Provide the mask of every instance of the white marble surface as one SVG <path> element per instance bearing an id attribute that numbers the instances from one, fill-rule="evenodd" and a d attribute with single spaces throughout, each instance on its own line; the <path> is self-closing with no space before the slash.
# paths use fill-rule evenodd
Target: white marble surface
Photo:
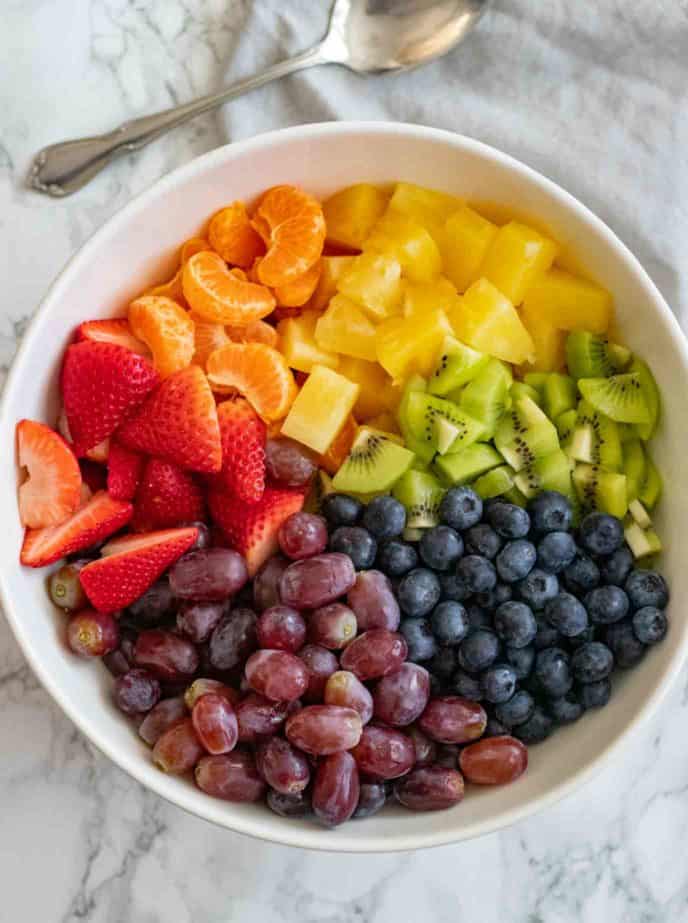
<path id="1" fill-rule="evenodd" d="M 223 81 L 301 49 L 317 36 L 326 19 L 327 0 L 3 0 L 0 38 L 0 365 L 4 373 L 25 325 L 50 281 L 71 253 L 114 211 L 165 172 L 214 146 L 274 127 L 333 118 L 396 118 L 460 130 L 509 151 L 565 185 L 604 218 L 636 252 L 680 317 L 688 306 L 684 267 L 688 243 L 688 5 L 685 0 L 611 0 L 576 5 L 565 0 L 500 0 L 467 46 L 422 72 L 366 81 L 338 70 L 300 75 L 190 124 L 130 161 L 122 161 L 75 198 L 55 202 L 26 191 L 22 183 L 29 157 L 44 143 L 109 128 L 122 120 L 219 87 Z M 605 772 L 572 799 L 514 828 L 475 842 L 412 855 L 361 857 L 310 854 L 244 839 L 195 819 L 146 792 L 93 750 L 38 686 L 4 623 L 0 624 L 0 923 L 192 923 L 399 923 L 406 920 L 530 923 L 688 921 L 688 750 L 683 729 L 688 719 L 688 672 L 684 674 L 655 719 Z"/>

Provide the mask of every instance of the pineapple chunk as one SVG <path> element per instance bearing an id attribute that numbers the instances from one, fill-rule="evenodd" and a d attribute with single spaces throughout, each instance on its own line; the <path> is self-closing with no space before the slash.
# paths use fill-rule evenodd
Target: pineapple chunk
<path id="1" fill-rule="evenodd" d="M 375 226 L 370 236 L 364 244 L 364 249 L 394 255 L 401 265 L 403 274 L 413 282 L 426 282 L 435 278 L 441 272 L 441 256 L 437 245 L 427 230 L 413 220 L 395 212 L 387 211 Z"/>
<path id="2" fill-rule="evenodd" d="M 557 244 L 526 225 L 512 220 L 499 230 L 487 252 L 480 273 L 497 288 L 516 306 L 521 303 L 529 288 L 537 277 L 550 268 L 558 252 Z"/>
<path id="3" fill-rule="evenodd" d="M 400 429 L 396 418 L 393 413 L 386 411 L 370 419 L 367 423 L 371 428 L 381 432 L 385 435 L 393 439 L 396 437 L 401 437 Z M 400 444 L 405 444 L 402 439 Z"/>
<path id="4" fill-rule="evenodd" d="M 318 458 L 319 467 L 323 469 L 330 475 L 335 475 L 347 457 L 358 431 L 358 424 L 354 416 L 350 414 L 325 453 Z"/>
<path id="5" fill-rule="evenodd" d="M 440 248 L 443 244 L 444 238 L 444 225 L 449 216 L 461 208 L 462 203 L 460 199 L 445 193 L 404 182 L 399 182 L 396 186 L 389 204 L 390 210 L 407 216 L 425 228 L 431 235 Z"/>
<path id="6" fill-rule="evenodd" d="M 362 183 L 345 188 L 330 197 L 323 203 L 323 211 L 327 228 L 327 241 L 333 245 L 360 250 L 364 242 L 387 207 L 389 195 L 381 189 L 371 184 Z"/>
<path id="7" fill-rule="evenodd" d="M 354 409 L 354 413 L 357 419 L 366 422 L 371 418 L 390 410 L 395 410 L 400 398 L 398 391 L 393 385 L 392 381 L 383 368 L 376 362 L 371 362 L 347 356 L 340 356 L 339 372 L 350 380 L 360 385 L 360 392 Z"/>
<path id="8" fill-rule="evenodd" d="M 315 327 L 315 339 L 318 346 L 325 350 L 375 362 L 376 358 L 376 334 L 375 327 L 356 304 L 340 294 L 332 298 L 326 312 L 319 317 Z"/>
<path id="9" fill-rule="evenodd" d="M 345 424 L 357 399 L 360 388 L 341 375 L 322 365 L 315 365 L 296 398 L 285 420 L 281 431 L 283 435 L 292 438 L 322 455 L 326 453 Z"/>
<path id="10" fill-rule="evenodd" d="M 538 309 L 534 311 L 527 298 L 519 313 L 522 321 L 529 333 L 535 345 L 535 357 L 533 362 L 528 364 L 524 371 L 550 372 L 563 370 L 566 360 L 565 351 L 566 333 L 553 326 L 549 320 Z"/>
<path id="11" fill-rule="evenodd" d="M 449 280 L 442 276 L 427 284 L 406 283 L 404 291 L 403 313 L 406 318 L 414 315 L 423 315 L 435 309 L 442 309 L 448 314 L 460 304 L 460 299 L 456 290 Z"/>
<path id="12" fill-rule="evenodd" d="M 445 273 L 454 284 L 459 292 L 463 293 L 480 275 L 480 270 L 486 254 L 498 232 L 498 227 L 469 207 L 465 205 L 446 221 L 442 254 Z"/>
<path id="13" fill-rule="evenodd" d="M 427 376 L 432 372 L 436 364 L 446 335 L 453 332 L 446 314 L 440 309 L 435 308 L 427 312 L 399 318 L 392 318 L 380 324 L 377 330 L 377 357 L 379 362 L 398 384 L 414 373 Z"/>
<path id="14" fill-rule="evenodd" d="M 373 319 L 378 321 L 399 313 L 402 294 L 401 267 L 397 259 L 392 256 L 373 252 L 366 252 L 354 258 L 338 283 L 338 290 L 344 295 L 363 308 Z"/>
<path id="15" fill-rule="evenodd" d="M 597 333 L 604 333 L 608 330 L 612 317 L 612 299 L 610 293 L 598 285 L 559 269 L 554 268 L 541 275 L 531 287 L 525 299 L 524 306 L 532 314 L 538 312 L 557 328 L 565 330 L 581 329 Z"/>
<path id="16" fill-rule="evenodd" d="M 315 311 L 322 311 L 337 292 L 337 285 L 340 279 L 349 268 L 354 260 L 354 256 L 322 256 L 321 261 L 321 273 L 318 283 L 308 306 Z"/>
<path id="17" fill-rule="evenodd" d="M 482 278 L 469 287 L 457 308 L 451 312 L 450 319 L 456 336 L 463 342 L 475 349 L 507 362 L 517 364 L 534 359 L 535 351 L 533 340 L 521 321 L 517 312 L 511 302 L 486 279 Z"/>
<path id="18" fill-rule="evenodd" d="M 327 366 L 334 369 L 338 367 L 339 358 L 336 354 L 320 348 L 316 342 L 315 335 L 316 324 L 320 315 L 314 311 L 306 311 L 298 317 L 282 319 L 277 326 L 277 331 L 280 339 L 279 347 L 290 368 L 309 374 L 315 364 Z"/>

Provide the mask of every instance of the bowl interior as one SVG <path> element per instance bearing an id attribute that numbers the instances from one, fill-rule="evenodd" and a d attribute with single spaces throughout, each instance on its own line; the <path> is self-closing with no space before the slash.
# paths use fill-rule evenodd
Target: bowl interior
<path id="1" fill-rule="evenodd" d="M 490 200 L 537 217 L 596 279 L 613 291 L 622 340 L 640 351 L 654 369 L 664 400 L 664 415 L 654 452 L 672 500 L 663 504 L 657 521 L 666 549 L 662 565 L 677 601 L 688 591 L 688 569 L 680 567 L 679 529 L 688 516 L 688 485 L 679 472 L 688 447 L 682 420 L 683 399 L 688 390 L 688 362 L 680 328 L 643 270 L 608 228 L 565 192 L 519 163 L 479 143 L 452 134 L 414 126 L 352 123 L 300 127 L 219 149 L 168 176 L 110 220 L 78 254 L 52 288 L 26 336 L 7 385 L 0 418 L 2 443 L 13 446 L 15 422 L 24 416 L 53 422 L 58 412 L 57 377 L 61 352 L 80 320 L 122 314 L 130 298 L 171 273 L 179 242 L 197 232 L 211 212 L 234 199 L 250 199 L 274 183 L 297 183 L 320 197 L 352 182 L 406 180 L 476 200 Z M 337 850 L 390 850 L 442 844 L 491 831 L 559 798 L 595 770 L 634 725 L 648 715 L 684 659 L 688 633 L 685 618 L 674 602 L 670 637 L 633 672 L 619 679 L 610 705 L 531 750 L 529 772 L 508 788 L 472 789 L 463 804 L 447 812 L 415 815 L 395 808 L 329 833 L 309 823 L 283 820 L 261 807 L 228 804 L 207 797 L 187 781 L 164 776 L 151 763 L 149 750 L 109 701 L 111 681 L 103 666 L 78 661 L 64 648 L 62 617 L 47 602 L 44 572 L 20 568 L 16 563 L 22 536 L 16 512 L 16 465 L 9 447 L 0 458 L 0 517 L 3 523 L 1 584 L 6 614 L 38 677 L 71 718 L 102 751 L 147 786 L 193 813 L 236 830 L 294 845 Z"/>

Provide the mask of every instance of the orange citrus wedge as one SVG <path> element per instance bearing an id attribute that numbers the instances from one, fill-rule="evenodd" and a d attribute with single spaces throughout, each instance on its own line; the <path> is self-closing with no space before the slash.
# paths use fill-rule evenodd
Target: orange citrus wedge
<path id="1" fill-rule="evenodd" d="M 186 240 L 181 246 L 179 256 L 180 267 L 184 266 L 191 256 L 199 252 L 210 251 L 213 249 L 208 241 L 200 237 L 193 237 Z"/>
<path id="2" fill-rule="evenodd" d="M 317 261 L 303 274 L 292 281 L 275 288 L 274 292 L 278 306 L 283 307 L 299 307 L 305 304 L 312 296 L 318 284 L 321 273 L 321 262 Z"/>
<path id="3" fill-rule="evenodd" d="M 213 252 L 203 251 L 192 256 L 184 266 L 182 283 L 184 294 L 192 310 L 197 314 L 214 323 L 244 326 L 271 313 L 275 306 L 274 295 L 264 286 L 242 280 L 230 271 L 221 256 Z"/>
<path id="4" fill-rule="evenodd" d="M 213 390 L 226 392 L 237 391 L 244 395 L 261 417 L 267 422 L 280 419 L 286 415 L 297 393 L 295 381 L 285 359 L 276 349 L 261 343 L 236 344 L 232 343 L 217 350 L 210 355 L 206 363 L 208 379 Z"/>
<path id="5" fill-rule="evenodd" d="M 146 296 L 160 296 L 169 298 L 176 302 L 183 307 L 187 308 L 187 303 L 183 293 L 182 282 L 182 269 L 180 268 L 171 279 L 166 282 L 148 289 L 144 294 Z"/>
<path id="6" fill-rule="evenodd" d="M 263 284 L 274 288 L 290 283 L 308 271 L 318 260 L 322 252 L 326 229 L 322 208 L 316 199 L 294 186 L 284 185 L 271 188 L 260 199 L 252 220 L 253 226 L 266 242 L 268 250 L 257 266 L 258 277 Z"/>
<path id="7" fill-rule="evenodd" d="M 230 264 L 246 268 L 250 267 L 255 259 L 265 253 L 265 245 L 259 234 L 252 226 L 244 204 L 237 201 L 217 212 L 210 220 L 208 228 L 208 238 L 211 246 L 224 260 Z"/>
<path id="8" fill-rule="evenodd" d="M 187 311 L 171 299 L 163 296 L 145 295 L 132 302 L 129 307 L 128 318 L 132 333 L 147 345 L 153 355 L 153 363 L 163 379 L 190 364 L 194 353 L 194 324 Z"/>

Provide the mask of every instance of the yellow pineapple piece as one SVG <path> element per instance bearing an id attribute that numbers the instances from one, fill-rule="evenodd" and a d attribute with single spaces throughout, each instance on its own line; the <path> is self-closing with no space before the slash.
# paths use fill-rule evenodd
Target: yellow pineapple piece
<path id="1" fill-rule="evenodd" d="M 532 310 L 525 301 L 519 312 L 519 316 L 532 338 L 535 348 L 535 360 L 524 365 L 524 372 L 536 371 L 541 372 L 561 371 L 565 364 L 565 349 L 566 333 L 553 326 L 549 320 L 538 310 Z"/>
<path id="2" fill-rule="evenodd" d="M 399 261 L 392 255 L 370 251 L 355 257 L 338 282 L 338 290 L 365 310 L 374 321 L 382 320 L 399 312 L 402 294 L 401 267 Z"/>
<path id="3" fill-rule="evenodd" d="M 453 332 L 447 316 L 443 310 L 436 308 L 429 311 L 404 317 L 392 318 L 379 325 L 377 329 L 377 353 L 378 361 L 391 376 L 395 383 L 400 383 L 416 372 L 426 377 L 432 372 L 436 364 L 445 336 Z"/>
<path id="4" fill-rule="evenodd" d="M 319 454 L 326 453 L 347 420 L 358 396 L 359 386 L 336 372 L 322 365 L 315 365 L 295 399 L 282 427 L 282 434 L 306 445 Z"/>
<path id="5" fill-rule="evenodd" d="M 327 229 L 327 241 L 333 245 L 355 249 L 361 249 L 364 242 L 387 207 L 389 195 L 379 187 L 366 183 L 361 183 L 343 189 L 326 199 L 322 206 Z"/>
<path id="6" fill-rule="evenodd" d="M 386 411 L 394 410 L 399 402 L 400 396 L 391 379 L 382 367 L 376 362 L 372 362 L 348 356 L 340 356 L 339 372 L 350 380 L 360 385 L 360 392 L 354 410 L 354 414 L 357 419 L 363 422 Z"/>
<path id="7" fill-rule="evenodd" d="M 612 320 L 612 297 L 608 291 L 592 282 L 554 267 L 539 277 L 531 287 L 523 304 L 531 314 L 539 313 L 556 327 L 565 330 L 583 329 L 596 333 L 606 333 Z"/>
<path id="8" fill-rule="evenodd" d="M 307 373 L 311 371 L 314 365 L 323 365 L 334 369 L 338 367 L 339 361 L 337 354 L 323 349 L 315 342 L 315 328 L 320 315 L 315 311 L 304 311 L 300 316 L 281 320 L 277 326 L 277 330 L 279 337 L 279 348 L 286 360 L 290 368 Z"/>
<path id="9" fill-rule="evenodd" d="M 450 319 L 456 336 L 463 342 L 475 349 L 507 362 L 518 364 L 535 358 L 535 347 L 531 337 L 510 300 L 485 278 L 481 278 L 470 286 L 463 296 L 458 308 L 451 312 Z"/>
<path id="10" fill-rule="evenodd" d="M 377 223 L 363 247 L 367 251 L 375 251 L 394 255 L 401 265 L 403 275 L 412 281 L 425 282 L 432 280 L 440 273 L 442 264 L 439 248 L 428 231 L 422 226 L 411 219 L 392 211 L 388 211 Z"/>
<path id="11" fill-rule="evenodd" d="M 537 277 L 550 268 L 558 252 L 558 245 L 552 240 L 545 237 L 530 227 L 517 221 L 512 221 L 499 229 L 486 254 L 481 269 L 481 275 L 494 285 L 516 306 L 522 302 L 529 288 Z"/>
<path id="12" fill-rule="evenodd" d="M 500 229 L 466 204 L 446 220 L 442 252 L 444 272 L 462 294 L 469 286 L 481 276 L 480 272 L 485 256 Z"/>
<path id="13" fill-rule="evenodd" d="M 391 438 L 400 436 L 401 434 L 396 416 L 392 412 L 386 411 L 366 421 L 368 426 L 383 433 Z"/>
<path id="14" fill-rule="evenodd" d="M 315 339 L 318 346 L 327 351 L 355 357 L 373 362 L 376 360 L 375 327 L 355 303 L 340 293 L 331 299 L 328 309 L 319 317 L 315 327 Z"/>
<path id="15" fill-rule="evenodd" d="M 309 307 L 316 311 L 323 311 L 332 297 L 336 294 L 338 282 L 352 264 L 354 256 L 323 256 L 320 261 L 321 267 L 321 273 L 318 283 L 309 303 Z"/>
<path id="16" fill-rule="evenodd" d="M 405 182 L 399 182 L 395 187 L 389 206 L 390 211 L 394 211 L 407 216 L 425 228 L 431 235 L 440 248 L 444 239 L 444 226 L 447 219 L 462 206 L 461 200 L 451 195 Z"/>
<path id="17" fill-rule="evenodd" d="M 403 312 L 406 317 L 418 314 L 422 315 L 435 309 L 441 309 L 448 313 L 457 307 L 460 302 L 460 298 L 453 284 L 446 277 L 441 276 L 429 283 L 422 284 L 406 282 L 404 290 Z"/>

